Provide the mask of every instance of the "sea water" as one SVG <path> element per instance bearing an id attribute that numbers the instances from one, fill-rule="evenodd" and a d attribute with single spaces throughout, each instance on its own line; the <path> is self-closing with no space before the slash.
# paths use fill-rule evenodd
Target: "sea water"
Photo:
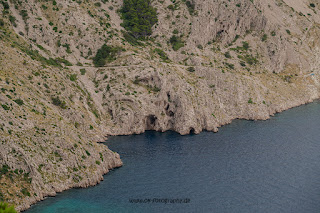
<path id="1" fill-rule="evenodd" d="M 162 133 L 150 131 L 140 135 L 110 137 L 106 144 L 110 149 L 119 153 L 124 163 L 123 167 L 114 170 L 104 176 L 104 180 L 96 186 L 84 189 L 72 189 L 58 194 L 34 205 L 26 213 L 81 213 L 128 212 L 132 213 L 157 212 L 165 213 L 170 212 L 187 212 L 266 213 L 316 213 L 320 212 L 320 101 L 280 113 L 266 121 L 253 121 L 235 120 L 231 124 L 220 128 L 218 133 L 204 132 L 198 135 L 192 135 L 182 136 L 174 132 L 168 132 Z"/>

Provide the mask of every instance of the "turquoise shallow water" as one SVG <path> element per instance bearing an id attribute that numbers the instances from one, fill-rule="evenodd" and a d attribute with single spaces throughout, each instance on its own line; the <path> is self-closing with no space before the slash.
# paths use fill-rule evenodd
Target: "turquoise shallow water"
<path id="1" fill-rule="evenodd" d="M 95 187 L 84 189 L 74 189 L 66 191 L 33 206 L 27 213 L 50 213 L 75 212 L 79 213 L 128 212 L 227 212 L 248 212 L 275 213 L 279 212 L 290 213 L 320 213 L 320 101 L 307 105 L 295 108 L 279 114 L 266 121 L 249 121 L 237 120 L 226 126 L 222 127 L 218 133 L 204 132 L 198 135 L 181 136 L 173 132 L 159 133 L 151 131 L 140 135 L 111 137 L 105 144 L 120 154 L 124 162 L 124 166 L 111 172 L 105 176 L 105 180 Z M 189 199 L 187 203 L 165 203 L 154 199 Z M 136 203 L 140 198 L 144 203 Z"/>

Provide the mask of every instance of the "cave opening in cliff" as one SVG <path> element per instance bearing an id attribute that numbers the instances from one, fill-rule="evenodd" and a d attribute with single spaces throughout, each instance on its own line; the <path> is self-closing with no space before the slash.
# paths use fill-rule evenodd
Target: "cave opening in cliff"
<path id="1" fill-rule="evenodd" d="M 146 130 L 152 130 L 154 129 L 157 118 L 155 115 L 148 115 L 146 119 Z"/>
<path id="2" fill-rule="evenodd" d="M 189 134 L 195 134 L 195 129 L 194 128 L 190 128 Z"/>

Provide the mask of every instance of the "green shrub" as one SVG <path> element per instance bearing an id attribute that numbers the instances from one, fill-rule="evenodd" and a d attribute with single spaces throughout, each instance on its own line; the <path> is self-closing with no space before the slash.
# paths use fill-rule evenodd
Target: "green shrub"
<path id="1" fill-rule="evenodd" d="M 247 54 L 244 56 L 238 55 L 238 58 L 242 60 L 243 60 L 250 65 L 253 65 L 258 63 L 259 62 L 258 59 L 251 55 Z"/>
<path id="2" fill-rule="evenodd" d="M 4 23 L 3 19 L 0 19 L 0 26 L 4 26 L 5 23 Z"/>
<path id="3" fill-rule="evenodd" d="M 68 61 L 64 59 L 58 58 L 55 59 L 51 58 L 48 59 L 39 54 L 40 53 L 36 50 L 32 50 L 29 46 L 25 46 L 14 41 L 13 44 L 19 48 L 20 50 L 24 52 L 28 55 L 34 60 L 37 60 L 43 64 L 49 65 L 51 66 L 62 67 L 61 64 L 62 63 L 63 63 L 67 66 L 72 66 L 72 64 Z"/>
<path id="4" fill-rule="evenodd" d="M 157 48 L 153 51 L 157 53 L 164 62 L 169 62 L 170 61 L 167 54 L 161 49 Z"/>
<path id="5" fill-rule="evenodd" d="M 173 6 L 172 4 L 167 7 L 169 10 L 175 11 L 173 10 L 175 10 L 174 5 Z"/>
<path id="6" fill-rule="evenodd" d="M 176 29 L 174 29 L 173 34 L 178 34 L 180 32 Z"/>
<path id="7" fill-rule="evenodd" d="M 72 52 L 70 48 L 70 44 L 63 44 L 62 46 L 66 48 L 66 52 L 70 54 L 72 53 Z M 57 33 L 57 27 L 54 27 L 54 29 Z"/>
<path id="8" fill-rule="evenodd" d="M 116 55 L 120 52 L 121 49 L 117 47 L 111 47 L 106 44 L 104 44 L 97 52 L 95 57 L 93 58 L 93 62 L 96 67 L 101 67 L 105 65 L 107 63 L 105 62 L 110 62 L 116 59 Z"/>
<path id="9" fill-rule="evenodd" d="M 180 48 L 184 46 L 184 43 L 181 38 L 176 36 L 177 35 L 173 35 L 170 39 L 170 42 L 174 51 L 176 51 L 180 49 Z"/>
<path id="10" fill-rule="evenodd" d="M 22 17 L 22 18 L 25 22 L 29 17 L 27 11 L 28 10 L 21 10 L 19 13 Z"/>
<path id="11" fill-rule="evenodd" d="M 10 169 L 8 165 L 5 164 L 5 166 L 4 164 L 0 170 L 0 178 L 1 176 L 2 175 L 3 175 L 7 173 L 8 173 L 9 169 Z"/>
<path id="12" fill-rule="evenodd" d="M 245 67 L 246 65 L 247 64 L 243 61 L 241 61 L 239 62 L 242 67 Z"/>
<path id="13" fill-rule="evenodd" d="M 81 75 L 85 75 L 86 71 L 87 70 L 83 68 L 81 69 L 80 70 Z"/>
<path id="14" fill-rule="evenodd" d="M 229 63 L 225 63 L 226 66 L 231 69 L 234 69 L 234 64 Z"/>
<path id="15" fill-rule="evenodd" d="M 243 43 L 242 41 L 243 47 L 241 47 L 245 50 L 248 50 L 249 48 L 249 43 L 244 41 Z"/>
<path id="16" fill-rule="evenodd" d="M 157 92 L 161 91 L 161 88 L 156 87 L 158 86 L 147 85 L 147 86 L 150 91 Z"/>
<path id="17" fill-rule="evenodd" d="M 227 52 L 223 55 L 227 58 L 231 58 L 230 52 Z"/>
<path id="18" fill-rule="evenodd" d="M 193 67 L 189 67 L 188 66 L 187 71 L 191 72 L 195 72 L 195 68 Z"/>
<path id="19" fill-rule="evenodd" d="M 66 109 L 67 108 L 66 103 L 65 101 L 61 101 L 59 97 L 52 97 L 52 103 L 57 106 L 61 107 L 62 109 Z"/>
<path id="20" fill-rule="evenodd" d="M 17 213 L 16 210 L 15 211 L 13 204 L 12 206 L 8 206 L 10 205 L 6 203 L 2 203 L 1 201 L 0 206 L 0 213 Z"/>
<path id="21" fill-rule="evenodd" d="M 73 64 L 67 60 L 62 58 L 56 58 L 55 60 L 59 63 L 61 64 L 62 63 L 66 65 L 67 66 L 72 66 Z"/>
<path id="22" fill-rule="evenodd" d="M 268 37 L 267 34 L 264 34 L 261 39 L 261 41 L 266 41 Z"/>
<path id="23" fill-rule="evenodd" d="M 258 60 L 254 57 L 251 55 L 245 55 L 244 60 L 245 58 L 245 60 L 249 65 L 253 65 L 258 63 Z"/>
<path id="24" fill-rule="evenodd" d="M 142 43 L 140 42 L 133 36 L 127 32 L 126 31 L 122 31 L 122 33 L 124 37 L 127 42 L 134 46 L 137 45 L 142 45 Z"/>
<path id="25" fill-rule="evenodd" d="M 102 161 L 103 163 L 104 159 L 102 153 L 100 151 L 99 156 L 100 154 L 100 158 Z"/>
<path id="26" fill-rule="evenodd" d="M 1 2 L 5 10 L 9 9 L 10 8 L 8 2 L 2 0 Z"/>
<path id="27" fill-rule="evenodd" d="M 21 100 L 20 98 L 13 101 L 15 102 L 20 106 L 24 104 L 23 100 Z"/>
<path id="28" fill-rule="evenodd" d="M 193 15 L 195 11 L 195 4 L 190 1 L 186 1 L 186 5 L 188 8 L 190 15 Z"/>
<path id="29" fill-rule="evenodd" d="M 71 81 L 76 81 L 77 79 L 77 74 L 71 74 L 69 78 Z"/>
<path id="30" fill-rule="evenodd" d="M 22 194 L 26 196 L 30 196 L 29 197 L 31 196 L 29 191 L 25 188 L 24 187 L 21 191 Z"/>
<path id="31" fill-rule="evenodd" d="M 16 21 L 16 18 L 15 17 L 10 15 L 9 18 L 9 20 L 14 27 L 17 27 L 17 25 L 15 21 Z"/>
<path id="32" fill-rule="evenodd" d="M 139 39 L 143 39 L 147 36 L 151 35 L 152 33 L 152 29 L 153 25 L 157 23 L 158 19 L 157 18 L 157 14 L 156 9 L 151 6 L 151 0 L 124 0 L 122 8 L 120 9 L 121 15 L 122 20 L 123 18 L 123 22 L 121 25 L 128 31 L 136 38 Z"/>
<path id="33" fill-rule="evenodd" d="M 10 107 L 4 104 L 1 105 L 4 110 L 10 110 Z"/>
<path id="34" fill-rule="evenodd" d="M 246 51 L 250 48 L 249 43 L 244 41 L 243 43 L 242 41 L 242 46 L 238 46 L 235 48 L 231 48 L 229 49 L 237 52 Z"/>
<path id="35" fill-rule="evenodd" d="M 61 62 L 56 59 L 51 58 L 47 59 L 39 55 L 40 58 L 38 59 L 43 63 L 44 63 L 48 65 L 59 67 L 61 67 Z M 38 56 L 38 53 L 37 54 Z"/>

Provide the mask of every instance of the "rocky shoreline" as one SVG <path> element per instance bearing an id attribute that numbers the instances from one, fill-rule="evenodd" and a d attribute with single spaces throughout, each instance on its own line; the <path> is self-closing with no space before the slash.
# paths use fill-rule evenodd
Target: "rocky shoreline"
<path id="1" fill-rule="evenodd" d="M 30 207 L 38 202 L 45 200 L 48 197 L 52 197 L 56 196 L 56 194 L 72 188 L 86 188 L 97 185 L 98 184 L 102 181 L 104 180 L 104 175 L 105 175 L 111 170 L 122 166 L 122 163 L 119 157 L 116 161 L 115 164 L 110 167 L 110 165 L 106 166 L 108 167 L 103 167 L 99 170 L 92 176 L 86 180 L 76 184 L 68 185 L 67 186 L 63 185 L 59 188 L 55 187 L 51 192 L 43 193 L 42 192 L 41 197 L 37 197 L 33 199 L 29 199 L 24 201 L 23 205 L 17 206 L 16 209 L 17 211 L 22 212 L 30 208 Z"/>
<path id="2" fill-rule="evenodd" d="M 35 200 L 29 200 L 22 206 L 18 206 L 17 209 L 18 211 L 22 211 L 26 210 L 31 207 L 31 205 L 43 200 L 47 197 L 55 196 L 56 194 L 72 188 L 85 188 L 97 185 L 98 184 L 104 179 L 103 175 L 106 175 L 110 170 L 111 169 L 117 168 L 122 166 L 122 162 L 121 162 L 120 158 L 117 159 L 119 159 L 115 164 L 108 168 L 102 168 L 104 169 L 98 171 L 93 177 L 83 182 L 62 188 L 56 188 L 54 189 L 55 191 L 51 193 L 45 194 L 43 194 L 43 197 L 39 199 Z M 315 99 L 306 101 L 298 104 L 294 104 L 292 105 L 288 104 L 289 108 L 279 108 L 273 112 L 270 116 L 274 116 L 276 113 L 280 113 L 284 111 L 288 110 L 292 108 L 301 106 L 310 103 L 320 99 L 318 98 Z M 271 117 L 266 118 L 258 117 L 256 118 L 249 118 L 251 119 L 243 118 L 234 118 L 233 120 L 237 119 L 256 120 L 267 120 Z M 224 124 L 220 124 L 218 128 L 229 124 L 233 121 L 232 120 L 229 122 Z M 204 131 L 208 131 L 205 129 L 201 130 Z M 218 130 L 214 130 L 215 133 Z M 197 132 L 198 135 L 201 132 Z M 108 179 L 108 176 L 104 177 Z M 183 135 L 183 131 L 182 134 L 180 133 L 182 135 Z"/>

